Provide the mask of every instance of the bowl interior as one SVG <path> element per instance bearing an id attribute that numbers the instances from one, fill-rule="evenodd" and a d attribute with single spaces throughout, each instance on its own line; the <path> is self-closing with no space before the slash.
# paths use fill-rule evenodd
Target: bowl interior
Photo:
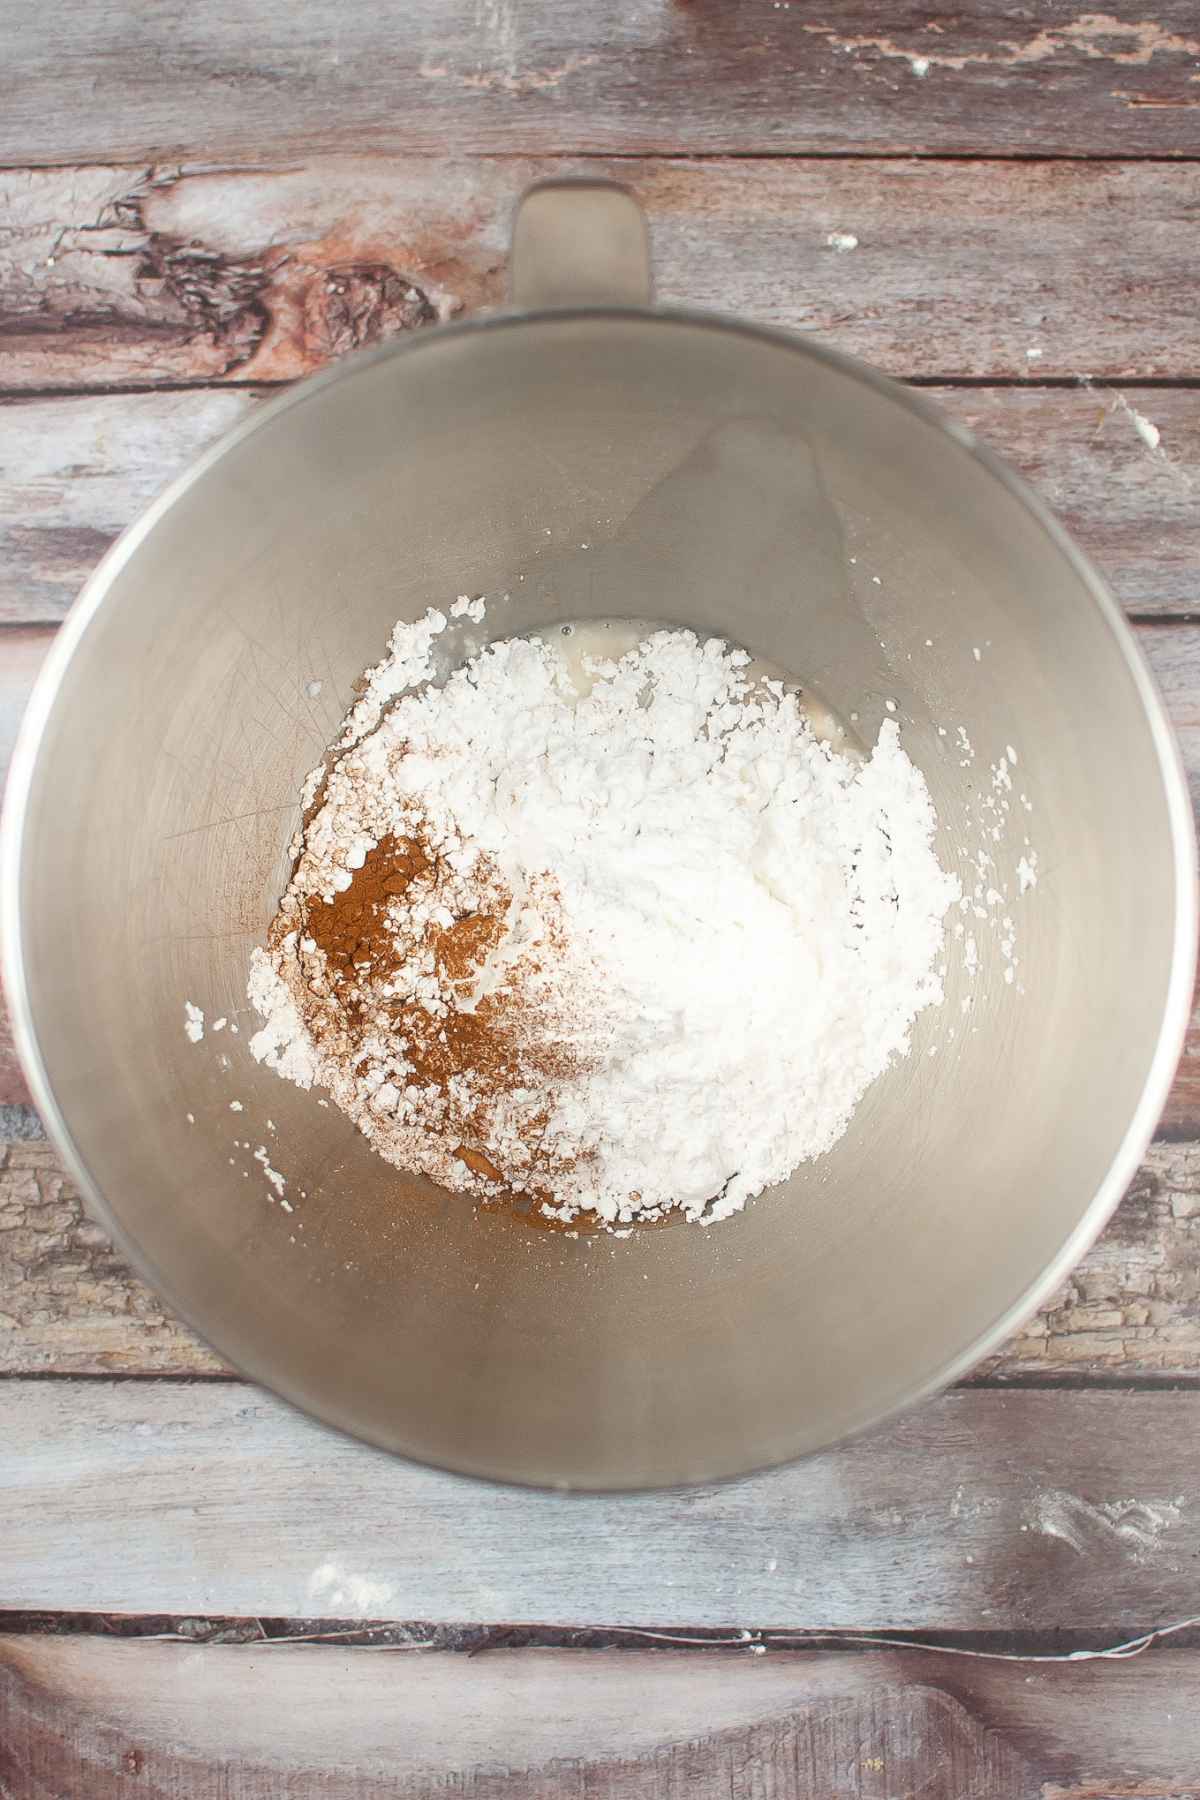
<path id="1" fill-rule="evenodd" d="M 126 1246 L 177 1307 L 238 1366 L 330 1421 L 439 1466 L 532 1483 L 630 1488 L 731 1474 L 815 1448 L 884 1414 L 960 1367 L 1083 1247 L 1155 1122 L 1183 1004 L 1186 864 L 1179 783 L 1142 667 L 1082 565 L 1013 487 L 922 409 L 839 359 L 714 323 L 634 315 L 495 322 L 361 360 L 279 402 L 168 496 L 108 561 L 68 631 L 24 796 L 11 975 L 42 1097 Z M 870 743 L 891 702 L 940 810 L 940 853 L 972 892 L 985 848 L 1004 902 L 947 943 L 947 1003 L 920 1020 L 913 1054 L 873 1086 L 837 1149 L 715 1229 L 675 1226 L 589 1241 L 531 1229 L 387 1168 L 341 1116 L 251 1062 L 245 969 L 285 883 L 299 790 L 396 619 L 483 591 L 492 636 L 602 614 L 671 620 L 728 636 L 812 684 Z M 238 1024 L 192 1045 L 183 1032 L 185 999 Z M 287 1180 L 292 1214 L 273 1202 L 251 1152 L 261 1144 Z M 1001 948 L 1000 916 L 1015 924 L 1015 978 Z M 1039 881 L 1022 895 L 1016 869 L 1033 849 Z"/>

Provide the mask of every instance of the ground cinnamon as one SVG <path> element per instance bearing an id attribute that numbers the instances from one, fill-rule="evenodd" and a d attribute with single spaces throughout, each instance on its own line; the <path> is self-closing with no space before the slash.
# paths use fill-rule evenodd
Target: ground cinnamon
<path id="1" fill-rule="evenodd" d="M 505 935 L 511 895 L 498 879 L 485 883 L 489 899 L 469 914 L 447 920 L 445 897 L 453 885 L 437 851 L 419 831 L 408 838 L 386 837 L 369 853 L 347 887 L 327 899 L 311 897 L 302 904 L 302 930 L 322 957 L 331 1008 L 313 1026 L 318 1039 L 336 1031 L 353 1052 L 381 1034 L 402 1045 L 413 1089 L 420 1089 L 432 1128 L 456 1143 L 455 1155 L 482 1183 L 503 1185 L 510 1176 L 489 1153 L 489 1127 L 496 1103 L 515 1090 L 541 1088 L 576 1071 L 559 1043 L 543 1034 L 529 988 L 538 967 L 536 959 L 494 991 L 475 1000 L 474 989 L 481 970 Z M 435 976 L 440 1004 L 411 996 L 397 979 L 416 959 Z M 524 1139 L 523 1188 L 542 1154 L 539 1137 L 548 1122 L 545 1113 L 531 1122 Z"/>
<path id="2" fill-rule="evenodd" d="M 330 971 L 341 987 L 345 1003 L 351 1004 L 355 988 L 365 993 L 369 982 L 394 976 L 403 960 L 395 935 L 388 930 L 387 913 L 391 903 L 401 900 L 416 880 L 428 877 L 437 865 L 427 845 L 418 837 L 402 839 L 390 835 L 368 853 L 361 868 L 355 873 L 350 886 L 334 894 L 331 900 L 310 899 L 305 912 L 306 929 L 324 954 Z"/>

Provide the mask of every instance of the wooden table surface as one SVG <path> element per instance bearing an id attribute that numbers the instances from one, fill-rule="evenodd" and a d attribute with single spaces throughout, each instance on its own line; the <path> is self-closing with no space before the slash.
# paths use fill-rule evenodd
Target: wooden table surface
<path id="1" fill-rule="evenodd" d="M 495 1492 L 401 1465 L 321 1430 L 231 1374 L 163 1311 L 90 1222 L 41 1129 L 5 1038 L 0 1073 L 0 1797 L 386 1797 L 390 1795 L 805 1800 L 1149 1800 L 1200 1794 L 1200 1631 L 1176 1633 L 1133 1659 L 1064 1660 L 1200 1614 L 1200 1031 L 1196 1022 L 1155 1143 L 1111 1226 L 1055 1301 L 968 1382 L 870 1438 L 769 1477 L 710 1490 L 610 1501 Z M 524 183 L 558 169 L 616 173 L 652 219 L 659 294 L 813 332 L 927 388 L 1033 478 L 1111 579 L 1166 694 L 1195 792 L 1200 793 L 1199 331 L 1200 15 L 1193 0 L 1106 0 L 1113 12 L 965 0 L 951 13 L 868 0 L 357 0 L 198 7 L 0 2 L 0 755 L 7 756 L 32 678 L 66 608 L 104 548 L 168 479 L 269 392 L 355 346 L 494 303 L 504 291 L 507 218 Z"/>

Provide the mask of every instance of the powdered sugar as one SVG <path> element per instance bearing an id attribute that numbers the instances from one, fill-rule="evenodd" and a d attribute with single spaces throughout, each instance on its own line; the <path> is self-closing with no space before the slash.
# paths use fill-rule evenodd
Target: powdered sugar
<path id="1" fill-rule="evenodd" d="M 450 615 L 452 619 L 467 619 L 474 623 L 481 623 L 485 617 L 486 603 L 482 597 L 459 596 L 450 606 Z"/>
<path id="2" fill-rule="evenodd" d="M 300 1012 L 292 993 L 279 979 L 270 959 L 264 951 L 257 950 L 252 953 L 250 976 L 247 991 L 251 1005 L 266 1022 L 261 1030 L 251 1039 L 250 1048 L 257 1060 L 265 1062 L 286 1079 L 305 1089 L 312 1087 L 317 1075 L 317 1060 L 313 1047 L 306 1034 Z M 295 945 L 287 945 L 289 953 Z"/>
<path id="3" fill-rule="evenodd" d="M 307 784 L 310 817 L 269 951 L 255 951 L 248 996 L 265 1021 L 251 1052 L 301 1087 L 323 1084 L 387 1159 L 480 1194 L 522 1189 L 564 1221 L 587 1209 L 614 1224 L 676 1208 L 707 1224 L 835 1144 L 867 1086 L 908 1047 L 914 1018 L 943 997 L 936 970 L 945 909 L 959 894 L 933 854 L 934 807 L 889 718 L 867 760 L 853 760 L 816 736 L 794 692 L 753 679 L 745 652 L 681 631 L 657 631 L 613 662 L 583 658 L 591 688 L 577 681 L 555 642 L 515 638 L 492 644 L 440 686 L 426 685 L 443 615 L 400 627 L 341 732 L 338 761 Z M 348 887 L 380 845 L 420 840 L 432 854 L 387 912 L 393 952 L 385 977 L 362 965 L 368 1005 L 349 1034 L 324 952 L 306 921 Z M 499 1088 L 473 1065 L 435 1083 L 395 1019 L 421 1016 L 445 1044 L 473 1014 L 503 1026 L 503 1053 L 520 1072 Z M 452 976 L 427 946 L 481 919 L 494 923 L 468 973 Z M 451 608 L 478 624 L 482 601 Z"/>
<path id="4" fill-rule="evenodd" d="M 285 1178 L 271 1166 L 266 1145 L 259 1145 L 253 1152 L 255 1162 L 259 1164 L 268 1183 L 278 1198 L 282 1199 L 286 1186 Z"/>

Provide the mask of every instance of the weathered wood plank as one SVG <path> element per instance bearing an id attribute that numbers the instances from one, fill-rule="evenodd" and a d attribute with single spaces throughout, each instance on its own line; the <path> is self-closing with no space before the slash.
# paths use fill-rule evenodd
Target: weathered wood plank
<path id="1" fill-rule="evenodd" d="M 1178 738 L 1196 812 L 1200 815 L 1200 662 L 1192 663 L 1192 647 L 1175 641 L 1173 628 L 1150 626 L 1139 629 L 1139 640 L 1162 691 L 1166 706 Z M 1200 980 L 1199 976 L 1186 1042 L 1159 1128 L 1179 1136 L 1200 1137 Z M 1200 633 L 1194 651 L 1200 660 Z"/>
<path id="2" fill-rule="evenodd" d="M 1196 528 L 1196 493 L 1200 485 L 1200 391 L 1189 389 L 1126 393 L 1097 386 L 1076 391 L 1042 390 L 933 389 L 931 397 L 953 417 L 969 425 L 1033 484 L 1096 563 L 1127 610 L 1144 616 L 1200 613 L 1200 535 Z M 1160 433 L 1153 449 L 1143 434 L 1150 424 Z"/>
<path id="3" fill-rule="evenodd" d="M 901 377 L 1090 376 L 1113 380 L 1200 374 L 1194 319 L 1193 229 L 1200 181 L 1194 166 L 1128 163 L 860 160 L 698 162 L 657 158 L 595 163 L 635 189 L 650 219 L 659 296 L 822 334 Z M 389 160 L 360 155 L 287 168 L 183 173 L 171 166 L 0 171 L 0 384 L 11 389 L 232 379 L 275 381 L 307 373 L 344 349 L 503 299 L 511 209 L 529 180 L 579 166 L 563 159 Z"/>
<path id="4" fill-rule="evenodd" d="M 1120 600 L 1133 612 L 1166 616 L 1200 611 L 1200 539 L 1196 533 L 1194 496 L 1200 481 L 1200 390 L 1168 389 L 1132 395 L 1133 403 L 1161 434 L 1155 449 L 1139 434 L 1129 398 L 1118 390 L 937 388 L 932 397 L 1028 474 L 1112 580 Z M 11 400 L 0 406 L 0 621 L 39 623 L 58 621 L 106 547 L 163 487 L 215 439 L 250 413 L 263 389 L 209 390 Z"/>
<path id="5" fill-rule="evenodd" d="M 0 621 L 24 624 L 58 623 L 103 553 L 169 481 L 247 413 L 254 401 L 248 391 L 203 391 L 0 403 Z M 0 679 L 6 679 L 7 653 L 0 654 Z"/>
<path id="6" fill-rule="evenodd" d="M 714 1652 L 518 1650 L 473 1657 L 443 1653 L 388 1656 L 332 1647 L 203 1647 L 82 1637 L 0 1637 L 0 1783 L 23 1800 L 218 1793 L 226 1800 L 368 1800 L 450 1794 L 469 1800 L 557 1800 L 586 1795 L 614 1800 L 882 1800 L 903 1795 L 929 1800 L 1011 1800 L 1039 1794 L 1059 1800 L 1100 1800 L 1101 1795 L 1176 1800 L 1200 1792 L 1200 1656 L 1170 1651 L 1136 1662 L 1047 1666 L 978 1662 L 918 1652 Z"/>
<path id="7" fill-rule="evenodd" d="M 1110 0 L 1107 13 L 1082 13 L 1060 0 L 1037 9 L 972 0 L 936 17 L 910 3 L 882 10 L 870 0 L 833 0 L 819 11 L 795 3 L 731 7 L 722 0 L 679 0 L 634 8 L 615 0 L 518 6 L 513 0 L 414 0 L 400 9 L 372 0 L 346 10 L 334 0 L 310 0 L 301 19 L 287 6 L 200 12 L 186 20 L 151 7 L 116 13 L 101 0 L 83 0 L 68 12 L 29 9 L 11 0 L 2 13 L 8 87 L 0 134 L 0 160 L 13 163 L 202 153 L 211 160 L 281 156 L 371 143 L 380 150 L 599 151 L 889 150 L 1175 154 L 1196 149 L 1194 72 L 1200 44 L 1189 0 Z"/>
<path id="8" fill-rule="evenodd" d="M 1200 981 L 1193 998 L 1193 1009 L 1182 1054 L 1159 1126 L 1160 1132 L 1179 1139 L 1200 1136 Z"/>
<path id="9" fill-rule="evenodd" d="M 0 792 L 3 787 L 17 731 L 37 672 L 53 638 L 53 630 L 34 627 L 8 627 L 0 631 Z M 29 1098 L 28 1088 L 15 1052 L 7 1006 L 0 989 L 0 1104 L 25 1104 Z"/>
<path id="10" fill-rule="evenodd" d="M 421 1619 L 437 1622 L 1031 1630 L 1048 1622 L 1067 1629 L 1121 1631 L 1188 1611 L 1200 1541 L 1194 1446 L 1200 1423 L 1200 1393 L 956 1389 L 859 1441 L 750 1482 L 640 1497 L 573 1497 L 482 1487 L 406 1465 L 316 1426 L 265 1394 L 236 1382 L 26 1381 L 0 1381 L 0 1592 L 5 1606 L 22 1609 Z"/>
<path id="11" fill-rule="evenodd" d="M 1200 627 L 1192 624 L 1153 623 L 1135 626 L 1135 635 L 1157 682 L 1177 737 L 1194 804 L 1200 810 Z"/>
<path id="12" fill-rule="evenodd" d="M 6 628 L 0 634 L 0 792 L 3 787 L 16 737 L 34 681 L 54 636 L 53 628 L 20 625 Z M 9 1097 L 0 1092 L 0 1101 Z"/>
<path id="13" fill-rule="evenodd" d="M 53 1147 L 44 1141 L 0 1143 L 0 1374 L 211 1374 L 225 1371 L 222 1362 L 164 1309 L 89 1218 Z M 1153 1144 L 1142 1167 L 1105 1233 L 1052 1301 L 978 1372 L 987 1377 L 1105 1373 L 1188 1376 L 1200 1373 L 1200 1148 L 1193 1142 Z"/>
<path id="14" fill-rule="evenodd" d="M 1200 1374 L 1200 1144 L 1156 1142 L 1107 1228 L 1057 1295 L 977 1373 L 981 1376 L 1060 1376 L 1068 1372 L 1179 1375 Z"/>
<path id="15" fill-rule="evenodd" d="M 55 1150 L 45 1140 L 0 1144 L 0 1372 L 214 1373 L 223 1370 L 219 1360 L 163 1308 L 153 1293 L 132 1274 L 103 1231 L 85 1214 L 76 1186 L 65 1173 Z"/>

